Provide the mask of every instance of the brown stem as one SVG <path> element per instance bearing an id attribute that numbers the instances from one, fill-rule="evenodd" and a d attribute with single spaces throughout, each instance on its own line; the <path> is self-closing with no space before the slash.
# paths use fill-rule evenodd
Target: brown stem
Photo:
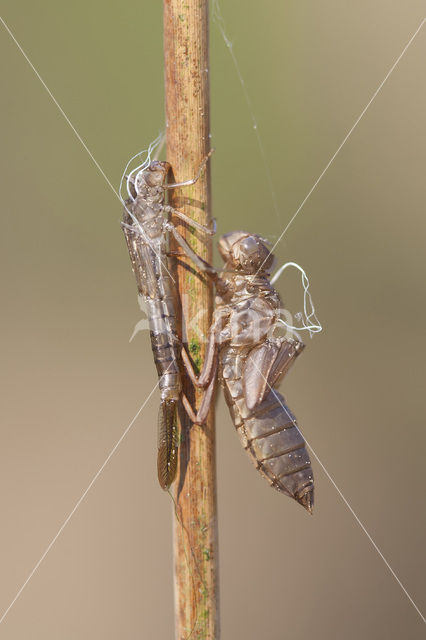
<path id="1" fill-rule="evenodd" d="M 174 537 L 176 640 L 215 640 L 219 639 L 218 592 L 218 561 L 214 422 L 211 414 L 205 427 L 193 426 L 182 416 L 178 475 L 173 487 L 175 504 Z M 209 151 L 208 0 L 164 0 L 164 32 L 167 144 L 167 160 L 172 164 L 174 182 L 182 182 L 195 177 L 201 162 Z M 205 278 L 186 257 L 181 255 L 176 270 L 183 323 L 181 333 L 196 366 L 202 364 L 212 309 L 212 288 Z M 171 205 L 203 225 L 211 223 L 210 160 L 195 185 L 170 191 Z M 207 261 L 211 263 L 211 239 L 205 234 L 190 227 L 175 217 L 174 222 L 193 250 Z M 184 391 L 197 410 L 199 404 L 199 396 L 184 375 Z"/>

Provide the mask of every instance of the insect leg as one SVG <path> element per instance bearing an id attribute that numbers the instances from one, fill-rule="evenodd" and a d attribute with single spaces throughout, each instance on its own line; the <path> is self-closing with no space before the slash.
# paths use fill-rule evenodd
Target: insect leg
<path id="1" fill-rule="evenodd" d="M 169 189 L 192 185 L 197 182 L 210 156 L 211 156 L 215 149 L 213 147 L 209 152 L 204 158 L 200 164 L 199 169 L 195 177 L 195 178 L 185 181 L 178 183 L 170 183 L 163 186 L 164 189 Z"/>
<path id="2" fill-rule="evenodd" d="M 218 338 L 222 325 L 222 313 L 215 313 L 214 319 L 209 331 L 209 336 L 203 368 L 199 377 L 195 374 L 192 363 L 184 347 L 181 349 L 181 356 L 185 369 L 194 385 L 199 388 L 205 389 L 199 410 L 196 415 L 186 396 L 182 393 L 182 401 L 185 409 L 191 421 L 195 424 L 201 425 L 205 423 L 210 408 L 214 393 L 218 363 L 218 357 L 219 343 Z"/>
<path id="3" fill-rule="evenodd" d="M 171 213 L 178 217 L 184 221 L 191 226 L 192 226 L 200 231 L 205 233 L 209 235 L 214 235 L 216 232 L 216 222 L 213 218 L 212 224 L 212 228 L 201 224 L 191 218 L 185 214 L 174 208 L 167 205 L 162 208 L 167 213 Z"/>
<path id="4" fill-rule="evenodd" d="M 194 252 L 183 237 L 179 233 L 172 223 L 165 222 L 165 228 L 171 232 L 178 243 L 189 257 L 193 260 L 197 267 L 207 275 L 214 283 L 218 295 L 223 295 L 229 290 L 229 284 L 224 279 L 220 278 L 217 270 Z"/>
<path id="5" fill-rule="evenodd" d="M 182 394 L 182 401 L 185 409 L 190 419 L 194 424 L 203 425 L 206 421 L 210 408 L 214 394 L 216 380 L 217 366 L 217 359 L 211 374 L 211 379 L 203 395 L 200 407 L 196 415 L 195 414 L 190 403 L 185 394 Z"/>
<path id="6" fill-rule="evenodd" d="M 189 418 L 193 424 L 197 424 L 197 416 L 194 411 L 188 399 L 184 393 L 181 394 L 182 402 L 182 403 L 187 414 Z"/>
<path id="7" fill-rule="evenodd" d="M 193 250 L 175 228 L 173 224 L 166 222 L 166 229 L 170 231 L 173 235 L 175 239 L 185 252 L 192 260 L 199 269 L 215 279 L 218 277 L 217 270 L 195 253 Z"/>
<path id="8" fill-rule="evenodd" d="M 181 355 L 185 369 L 188 374 L 190 379 L 197 388 L 206 388 L 213 377 L 215 368 L 217 368 L 217 356 L 218 346 L 216 340 L 216 330 L 214 333 L 210 332 L 205 359 L 202 370 L 199 377 L 196 376 L 190 359 L 185 348 L 182 346 Z"/>
<path id="9" fill-rule="evenodd" d="M 212 323 L 210 327 L 205 357 L 202 370 L 198 378 L 194 371 L 192 363 L 185 348 L 181 348 L 181 357 L 185 368 L 192 382 L 198 388 L 206 388 L 210 383 L 212 379 L 214 379 L 217 367 L 218 354 L 221 343 L 219 337 L 225 317 L 230 313 L 226 310 L 217 310 L 214 314 Z"/>
<path id="10" fill-rule="evenodd" d="M 124 222 L 121 222 L 120 224 L 123 229 L 126 229 L 135 233 L 138 233 L 138 230 L 133 226 Z"/>
<path id="11" fill-rule="evenodd" d="M 217 360 L 216 358 L 213 369 L 211 373 L 211 380 L 205 392 L 199 409 L 197 413 L 197 424 L 204 424 L 207 418 L 214 395 L 215 386 L 216 384 L 217 364 Z"/>

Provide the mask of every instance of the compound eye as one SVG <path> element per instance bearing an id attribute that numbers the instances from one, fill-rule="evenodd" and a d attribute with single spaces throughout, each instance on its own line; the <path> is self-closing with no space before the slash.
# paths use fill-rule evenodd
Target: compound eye
<path id="1" fill-rule="evenodd" d="M 256 240 L 253 236 L 249 236 L 242 241 L 240 247 L 240 255 L 251 262 L 256 258 L 259 252 L 259 248 L 258 244 Z"/>
<path id="2" fill-rule="evenodd" d="M 249 236 L 243 240 L 241 244 L 243 249 L 244 253 L 248 255 L 256 252 L 258 247 L 257 248 L 257 243 L 255 238 L 251 236 Z"/>

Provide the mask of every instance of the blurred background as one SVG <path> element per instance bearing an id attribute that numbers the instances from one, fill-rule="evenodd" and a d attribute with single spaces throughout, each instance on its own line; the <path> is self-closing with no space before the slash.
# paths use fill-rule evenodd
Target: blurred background
<path id="1" fill-rule="evenodd" d="M 156 382 L 147 332 L 128 340 L 141 317 L 135 284 L 120 227 L 121 205 L 3 26 L 0 41 L 3 70 L 0 177 L 2 184 L 2 383 L 0 469 L 1 520 L 0 535 L 0 613 L 5 610 Z M 424 479 L 425 431 L 424 326 L 425 82 L 426 30 L 424 26 L 276 249 L 278 264 L 292 259 L 305 267 L 324 332 L 307 343 L 307 348 L 282 388 L 310 444 L 421 610 L 426 610 Z M 230 3 L 222 0 L 222 14 L 252 103 L 279 206 L 276 212 L 251 119 L 237 75 L 217 25 L 211 24 L 212 141 L 217 150 L 212 161 L 214 208 L 219 234 L 241 227 L 276 240 L 423 19 L 424 2 L 294 2 Z M 222 639 L 316 640 L 373 638 L 391 640 L 424 638 L 423 622 L 315 459 L 316 503 L 312 519 L 297 504 L 273 491 L 257 474 L 242 449 L 220 393 L 217 422 Z M 156 481 L 156 392 L 1 625 L 0 637 L 10 640 L 173 638 L 171 503 Z M 147 146 L 164 126 L 161 2 L 38 2 L 3 0 L 2 16 L 114 186 L 130 156 Z M 303 308 L 299 275 L 286 272 L 277 285 L 292 312 Z"/>

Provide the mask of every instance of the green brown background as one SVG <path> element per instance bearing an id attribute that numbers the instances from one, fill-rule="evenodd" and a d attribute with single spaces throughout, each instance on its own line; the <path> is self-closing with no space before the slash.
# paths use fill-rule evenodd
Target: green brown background
<path id="1" fill-rule="evenodd" d="M 1 108 L 2 254 L 2 395 L 0 465 L 0 611 L 4 611 L 157 380 L 146 333 L 128 341 L 140 314 L 133 277 L 119 225 L 121 206 L 6 31 L 1 29 L 0 45 L 3 64 Z M 306 267 L 324 332 L 311 341 L 283 388 L 308 440 L 420 608 L 426 609 L 424 538 L 425 358 L 424 238 L 425 228 L 425 25 L 276 250 L 279 263 L 292 259 Z M 290 2 L 222 2 L 222 11 L 252 102 L 279 202 L 278 216 L 274 211 L 249 112 L 230 57 L 214 23 L 211 30 L 211 72 L 214 212 L 220 233 L 242 227 L 275 239 L 298 207 L 424 16 L 424 2 Z M 317 496 L 314 518 L 267 486 L 244 455 L 221 397 L 217 417 L 222 638 L 247 640 L 416 639 L 425 637 L 422 621 L 315 460 Z M 1 626 L 0 637 L 9 640 L 172 639 L 171 500 L 157 486 L 155 466 L 157 394 L 155 394 Z M 2 15 L 115 187 L 128 157 L 148 144 L 164 125 L 161 0 L 136 2 L 38 2 L 2 0 Z M 302 308 L 299 281 L 293 273 L 280 280 L 279 289 L 293 311 Z"/>

